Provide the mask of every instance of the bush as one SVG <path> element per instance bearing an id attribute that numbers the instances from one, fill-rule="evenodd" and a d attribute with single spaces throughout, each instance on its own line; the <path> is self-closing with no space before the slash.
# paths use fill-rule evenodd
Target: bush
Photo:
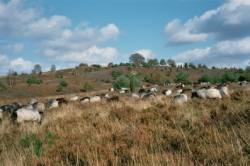
<path id="1" fill-rule="evenodd" d="M 69 86 L 68 85 L 67 81 L 63 79 L 60 81 L 60 86 L 65 87 Z"/>
<path id="2" fill-rule="evenodd" d="M 8 89 L 7 88 L 7 87 L 4 83 L 0 81 L 0 91 Z"/>
<path id="3" fill-rule="evenodd" d="M 120 89 L 124 87 L 124 88 L 128 88 L 130 85 L 130 80 L 127 76 L 123 75 L 122 75 L 120 76 L 119 76 L 113 84 L 113 87 L 116 89 Z"/>
<path id="4" fill-rule="evenodd" d="M 26 82 L 30 87 L 32 84 L 41 84 L 44 82 L 42 80 L 34 76 L 33 76 L 29 78 L 28 78 Z"/>
<path id="5" fill-rule="evenodd" d="M 203 75 L 198 81 L 199 83 L 204 82 L 208 82 L 212 83 L 213 82 L 213 78 L 207 75 Z"/>
<path id="6" fill-rule="evenodd" d="M 237 82 L 238 81 L 240 76 L 238 76 L 240 75 L 236 73 L 232 73 L 229 72 L 225 73 L 222 77 L 222 82 L 226 83 L 227 82 Z"/>
<path id="7" fill-rule="evenodd" d="M 136 75 L 132 74 L 130 77 L 130 88 L 131 92 L 133 92 L 137 89 L 136 88 L 140 86 L 140 82 L 136 77 Z"/>
<path id="8" fill-rule="evenodd" d="M 48 132 L 43 140 L 39 138 L 38 138 L 36 134 L 32 133 L 23 137 L 20 141 L 20 145 L 25 148 L 30 148 L 35 155 L 39 157 L 42 153 L 44 151 L 44 147 L 46 146 L 50 148 L 53 145 L 56 138 L 56 137 L 52 132 Z"/>
<path id="9" fill-rule="evenodd" d="M 144 81 L 150 83 L 155 84 L 164 85 L 166 80 L 167 80 L 167 77 L 159 73 L 152 73 L 149 75 L 144 76 Z"/>
<path id="10" fill-rule="evenodd" d="M 57 92 L 61 92 L 65 89 L 60 85 L 58 85 L 56 91 Z"/>
<path id="11" fill-rule="evenodd" d="M 94 89 L 94 87 L 89 83 L 87 82 L 83 85 L 82 86 L 81 91 L 90 91 Z"/>
<path id="12" fill-rule="evenodd" d="M 111 74 L 114 79 L 116 79 L 120 76 L 124 74 L 122 73 L 124 72 L 117 70 L 114 71 L 113 70 Z"/>
<path id="13" fill-rule="evenodd" d="M 176 82 L 178 83 L 189 84 L 190 83 L 188 79 L 189 75 L 188 73 L 180 72 L 181 73 L 177 73 L 176 78 Z"/>

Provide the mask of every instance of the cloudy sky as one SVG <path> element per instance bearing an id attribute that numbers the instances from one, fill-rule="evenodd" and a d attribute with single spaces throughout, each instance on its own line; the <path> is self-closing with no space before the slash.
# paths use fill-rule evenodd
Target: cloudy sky
<path id="1" fill-rule="evenodd" d="M 6 0 L 0 0 L 0 74 L 4 74 L 10 68 L 20 72 L 29 72 L 32 68 L 34 64 L 40 63 L 44 70 L 48 70 L 53 63 L 59 68 L 65 68 L 75 66 L 80 63 L 99 64 L 106 64 L 110 62 L 118 63 L 122 61 L 128 61 L 129 55 L 135 52 L 139 52 L 147 58 L 162 58 L 166 59 L 171 58 L 181 63 L 185 62 L 202 63 L 211 66 L 226 67 L 245 67 L 250 60 L 250 0 L 104 0 Z"/>

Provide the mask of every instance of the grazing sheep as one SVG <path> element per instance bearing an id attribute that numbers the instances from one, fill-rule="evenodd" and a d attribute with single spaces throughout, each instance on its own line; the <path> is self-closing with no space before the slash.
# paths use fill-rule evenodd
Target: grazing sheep
<path id="1" fill-rule="evenodd" d="M 174 103 L 180 105 L 182 105 L 188 101 L 188 96 L 185 94 L 178 94 L 180 95 L 176 95 L 174 98 Z"/>
<path id="2" fill-rule="evenodd" d="M 21 108 L 20 104 L 19 104 L 15 102 L 16 103 L 13 103 L 8 105 L 4 105 L 0 107 L 0 109 L 4 112 L 11 114 L 10 115 L 14 112 Z"/>
<path id="3" fill-rule="evenodd" d="M 180 95 L 183 91 L 183 89 L 177 89 L 176 91 L 176 95 Z"/>
<path id="4" fill-rule="evenodd" d="M 30 100 L 29 105 L 32 105 L 38 102 L 37 100 L 33 98 L 33 99 Z"/>
<path id="5" fill-rule="evenodd" d="M 211 89 L 207 89 L 206 92 L 206 98 L 211 99 L 221 99 L 222 98 L 221 94 L 219 90 L 214 88 L 209 88 Z"/>
<path id="6" fill-rule="evenodd" d="M 42 118 L 38 111 L 36 110 L 30 110 L 22 108 L 18 110 L 14 113 L 13 113 L 12 117 L 14 121 L 15 119 L 17 123 L 28 122 L 36 122 L 40 123 Z"/>
<path id="7" fill-rule="evenodd" d="M 134 93 L 132 93 L 131 96 L 132 98 L 136 98 L 139 99 L 140 97 L 138 94 Z"/>
<path id="8" fill-rule="evenodd" d="M 140 89 L 139 89 L 138 93 L 141 94 L 146 92 L 146 89 L 142 88 Z"/>
<path id="9" fill-rule="evenodd" d="M 106 100 L 109 102 L 118 102 L 119 100 L 119 96 L 113 96 L 109 98 Z"/>
<path id="10" fill-rule="evenodd" d="M 199 90 L 192 92 L 192 98 L 194 97 L 203 98 L 201 99 L 206 99 L 207 97 L 207 90 L 205 89 L 199 89 Z"/>
<path id="11" fill-rule="evenodd" d="M 33 105 L 29 105 L 31 104 L 27 105 L 23 105 L 22 108 L 29 109 L 30 110 L 34 109 Z"/>
<path id="12" fill-rule="evenodd" d="M 114 88 L 110 88 L 109 91 L 112 92 L 114 91 Z"/>
<path id="13" fill-rule="evenodd" d="M 48 105 L 49 110 L 50 109 L 57 108 L 59 107 L 59 102 L 56 100 L 49 100 Z"/>
<path id="14" fill-rule="evenodd" d="M 80 104 L 84 105 L 88 103 L 90 103 L 90 97 L 84 97 L 80 99 Z"/>
<path id="15" fill-rule="evenodd" d="M 172 90 L 165 90 L 162 92 L 164 94 L 162 95 L 169 96 L 172 94 Z"/>
<path id="16" fill-rule="evenodd" d="M 57 97 L 56 102 L 57 100 L 60 107 L 62 104 L 68 104 L 68 101 L 64 98 L 58 98 Z"/>
<path id="17" fill-rule="evenodd" d="M 90 98 L 90 103 L 94 103 L 101 102 L 101 97 L 99 96 L 95 96 Z"/>
<path id="18" fill-rule="evenodd" d="M 79 100 L 79 97 L 77 96 L 73 96 L 68 100 L 72 101 L 76 101 Z"/>
<path id="19" fill-rule="evenodd" d="M 33 108 L 37 110 L 39 111 L 37 112 L 43 113 L 46 109 L 46 107 L 44 103 L 38 102 L 34 104 L 33 103 Z"/>
<path id="20" fill-rule="evenodd" d="M 150 92 L 157 93 L 158 91 L 156 87 L 154 87 L 150 89 Z"/>
<path id="21" fill-rule="evenodd" d="M 144 99 L 149 99 L 157 97 L 156 96 L 156 94 L 152 92 L 147 92 L 142 94 L 141 93 L 141 98 Z"/>
<path id="22" fill-rule="evenodd" d="M 227 86 L 223 86 L 220 88 L 220 92 L 222 96 L 230 97 L 228 96 L 230 96 L 229 91 Z"/>

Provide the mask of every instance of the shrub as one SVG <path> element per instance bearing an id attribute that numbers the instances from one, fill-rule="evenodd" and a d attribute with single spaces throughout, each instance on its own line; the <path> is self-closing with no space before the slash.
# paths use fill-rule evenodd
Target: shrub
<path id="1" fill-rule="evenodd" d="M 0 91 L 8 89 L 7 88 L 7 87 L 4 83 L 0 81 Z"/>
<path id="2" fill-rule="evenodd" d="M 60 86 L 65 87 L 69 86 L 68 85 L 67 81 L 63 79 L 60 81 Z"/>
<path id="3" fill-rule="evenodd" d="M 213 82 L 213 78 L 207 75 L 203 75 L 198 81 L 199 83 L 204 82 L 208 82 L 212 83 Z"/>
<path id="4" fill-rule="evenodd" d="M 113 70 L 111 74 L 114 79 L 118 78 L 119 76 L 123 75 L 123 72 L 118 70 L 115 70 L 114 72 Z"/>
<path id="5" fill-rule="evenodd" d="M 240 75 L 236 73 L 232 73 L 229 72 L 225 73 L 222 77 L 222 82 L 225 82 L 223 83 L 228 82 L 237 82 L 238 81 L 240 76 L 238 76 Z"/>
<path id="6" fill-rule="evenodd" d="M 128 88 L 130 85 L 130 80 L 127 76 L 123 75 L 119 76 L 113 84 L 113 87 L 116 89 L 120 89 L 124 87 Z"/>
<path id="7" fill-rule="evenodd" d="M 137 89 L 136 88 L 140 86 L 140 81 L 137 79 L 135 74 L 132 74 L 130 77 L 130 88 L 131 92 L 133 92 Z"/>
<path id="8" fill-rule="evenodd" d="M 61 92 L 65 89 L 60 85 L 58 85 L 56 91 L 57 92 Z"/>
<path id="9" fill-rule="evenodd" d="M 166 80 L 167 80 L 167 77 L 159 73 L 152 73 L 149 75 L 144 76 L 144 81 L 149 83 L 156 84 L 164 85 Z"/>
<path id="10" fill-rule="evenodd" d="M 178 83 L 182 83 L 186 84 L 190 83 L 188 79 L 189 75 L 188 73 L 180 72 L 181 73 L 177 73 L 176 78 L 176 82 Z"/>
<path id="11" fill-rule="evenodd" d="M 41 84 L 44 82 L 42 80 L 34 76 L 31 76 L 31 77 L 27 79 L 26 83 L 30 86 L 33 84 Z"/>
<path id="12" fill-rule="evenodd" d="M 83 84 L 81 90 L 82 91 L 90 91 L 94 89 L 93 85 L 91 85 L 91 84 L 87 82 Z"/>

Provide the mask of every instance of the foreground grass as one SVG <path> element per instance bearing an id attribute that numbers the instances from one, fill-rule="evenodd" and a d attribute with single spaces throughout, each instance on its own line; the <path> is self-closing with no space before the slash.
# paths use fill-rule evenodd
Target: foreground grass
<path id="1" fill-rule="evenodd" d="M 207 101 L 201 100 L 193 100 L 183 106 L 174 106 L 169 98 L 159 97 L 155 100 L 145 101 L 135 101 L 124 98 L 122 102 L 110 104 L 104 103 L 93 105 L 83 107 L 75 103 L 46 113 L 42 124 L 25 124 L 18 126 L 13 125 L 4 120 L 0 126 L 0 165 L 14 165 L 18 166 L 37 165 L 101 165 L 106 165 L 110 166 L 115 165 L 148 165 L 152 166 L 161 165 L 250 165 L 250 103 L 249 92 L 241 92 L 236 94 L 230 99 L 224 99 L 220 101 L 212 100 Z"/>

